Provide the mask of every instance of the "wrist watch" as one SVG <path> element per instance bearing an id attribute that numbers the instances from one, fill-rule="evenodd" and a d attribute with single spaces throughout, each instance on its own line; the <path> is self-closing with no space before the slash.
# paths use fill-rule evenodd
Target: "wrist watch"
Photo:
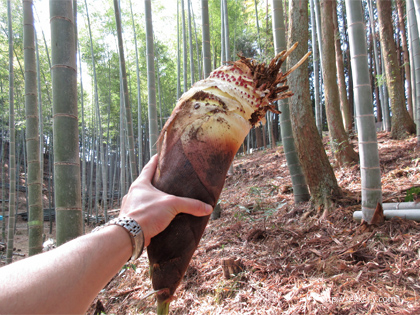
<path id="1" fill-rule="evenodd" d="M 144 236 L 143 231 L 138 223 L 133 219 L 129 217 L 119 217 L 109 221 L 103 225 L 95 228 L 92 233 L 102 229 L 107 226 L 113 225 L 117 225 L 122 227 L 129 233 L 133 249 L 132 255 L 129 261 L 133 261 L 137 259 L 141 254 L 143 250 L 144 246 Z"/>

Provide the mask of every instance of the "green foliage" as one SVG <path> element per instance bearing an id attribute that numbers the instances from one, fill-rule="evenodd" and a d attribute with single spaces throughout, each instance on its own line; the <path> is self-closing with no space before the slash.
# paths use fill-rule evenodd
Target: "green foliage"
<path id="1" fill-rule="evenodd" d="M 257 197 L 261 197 L 262 191 L 261 193 L 261 188 L 253 186 L 254 187 L 250 187 L 249 191 L 250 195 L 257 196 Z"/>
<path id="2" fill-rule="evenodd" d="M 379 74 L 377 75 L 376 76 L 376 85 L 379 87 L 384 86 L 382 85 L 386 84 L 386 78 L 385 74 Z"/>
<path id="3" fill-rule="evenodd" d="M 124 265 L 121 269 L 118 275 L 119 276 L 126 272 L 127 271 L 131 269 L 131 271 L 132 269 L 135 273 L 137 268 L 135 264 L 128 263 Z"/>
<path id="4" fill-rule="evenodd" d="M 262 188 L 254 186 L 249 188 L 249 195 L 254 197 L 254 203 L 250 206 L 246 207 L 242 205 L 237 205 L 240 211 L 236 212 L 234 215 L 237 219 L 242 220 L 248 219 L 253 222 L 263 221 L 265 225 L 266 219 L 268 219 L 284 206 L 286 205 L 286 203 L 266 204 L 263 202 L 264 196 Z M 262 211 L 262 216 L 255 218 L 255 214 Z M 276 187 L 273 185 L 268 193 L 268 194 L 272 194 L 274 188 Z"/>
<path id="5" fill-rule="evenodd" d="M 268 60 L 272 58 L 274 53 L 272 32 L 271 13 L 265 20 L 265 4 L 259 0 L 258 12 L 260 20 L 260 35 L 262 52 L 259 51 L 258 39 L 256 23 L 254 1 L 248 0 L 246 1 L 228 1 L 229 28 L 230 38 L 230 45 L 231 57 L 233 60 L 237 59 L 236 54 L 241 53 L 246 57 L 260 60 L 262 58 Z M 221 32 L 220 5 L 220 1 L 209 1 L 210 30 L 212 58 L 217 58 L 217 60 L 213 60 L 213 67 L 220 66 Z M 216 57 L 214 55 L 216 52 Z"/>
<path id="6" fill-rule="evenodd" d="M 229 280 L 223 280 L 219 282 L 215 289 L 215 301 L 217 304 L 221 304 L 224 299 L 229 298 L 234 298 L 236 295 L 240 290 L 243 285 L 243 282 L 241 281 L 243 276 L 243 272 L 241 272 L 233 278 Z"/>
<path id="7" fill-rule="evenodd" d="M 25 120 L 24 94 L 24 80 L 23 57 L 23 16 L 22 1 L 12 0 L 12 17 L 14 56 L 14 91 L 15 121 L 17 122 Z M 5 123 L 8 123 L 9 94 L 8 89 L 9 64 L 8 57 L 8 49 L 9 51 L 8 39 L 7 6 L 6 1 L 2 1 L 0 8 L 0 53 L 0 98 L 4 100 L 4 109 L 5 113 L 4 117 Z M 25 127 L 26 123 L 23 123 L 22 127 Z M 20 130 L 18 126 L 17 125 L 16 130 Z"/>
<path id="8" fill-rule="evenodd" d="M 404 201 L 407 202 L 412 202 L 416 200 L 420 195 L 420 186 L 416 186 L 418 187 L 413 187 L 408 190 L 407 189 L 407 194 Z"/>
<path id="9" fill-rule="evenodd" d="M 339 142 L 335 139 L 331 139 L 333 140 L 330 143 L 332 146 L 333 153 L 336 154 L 344 150 L 346 148 L 343 146 L 346 142 L 346 140 L 341 141 L 343 142 Z"/>
<path id="10" fill-rule="evenodd" d="M 92 28 L 94 58 L 98 83 L 98 94 L 104 140 L 109 135 L 114 151 L 119 140 L 120 126 L 120 85 L 119 62 L 113 1 L 109 0 L 88 1 L 90 21 Z M 163 125 L 170 115 L 177 101 L 177 66 L 176 9 L 168 12 L 168 7 L 177 8 L 161 0 L 152 3 L 153 15 L 156 73 L 160 81 L 160 94 L 157 98 L 159 123 L 162 116 Z M 269 60 L 274 53 L 272 41 L 271 10 L 266 17 L 266 7 L 264 2 L 258 1 L 258 14 L 260 21 L 260 47 L 258 44 L 254 0 L 228 2 L 231 59 L 237 59 L 236 54 L 242 52 L 245 56 L 258 59 L 260 55 Z M 40 81 L 43 130 L 45 142 L 52 133 L 52 87 L 50 67 L 51 49 L 49 18 L 48 1 L 34 0 L 35 22 L 39 55 Z M 90 150 L 89 145 L 97 134 L 96 113 L 94 106 L 93 72 L 86 10 L 84 1 L 78 1 L 78 13 L 77 20 L 79 45 L 83 77 L 83 97 L 86 151 Z M 12 0 L 13 13 L 15 93 L 15 121 L 17 130 L 24 130 L 26 126 L 24 102 L 23 45 L 23 32 L 22 1 Z M 121 5 L 122 23 L 129 95 L 133 120 L 134 134 L 138 134 L 138 116 L 136 70 L 133 29 L 129 3 L 122 1 Z M 133 1 L 133 12 L 138 48 L 140 79 L 141 116 L 146 139 L 148 127 L 146 45 L 144 7 Z M 8 130 L 8 50 L 6 1 L 2 0 L 0 7 L 0 96 L 1 124 Z M 220 67 L 220 1 L 210 1 L 209 5 L 211 54 L 213 67 Z M 200 1 L 192 1 L 194 18 L 193 29 L 193 60 L 195 64 L 201 63 L 202 45 Z M 82 126 L 80 76 L 78 76 L 79 129 Z M 198 45 L 199 56 L 197 56 L 196 41 Z"/>

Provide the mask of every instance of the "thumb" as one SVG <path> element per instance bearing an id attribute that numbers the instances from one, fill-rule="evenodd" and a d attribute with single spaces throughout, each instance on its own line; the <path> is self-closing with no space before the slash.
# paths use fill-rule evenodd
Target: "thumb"
<path id="1" fill-rule="evenodd" d="M 213 212 L 213 207 L 210 205 L 198 200 L 190 198 L 182 197 L 177 197 L 178 201 L 175 203 L 174 207 L 176 211 L 177 214 L 182 212 L 196 216 L 204 216 L 209 215 Z"/>

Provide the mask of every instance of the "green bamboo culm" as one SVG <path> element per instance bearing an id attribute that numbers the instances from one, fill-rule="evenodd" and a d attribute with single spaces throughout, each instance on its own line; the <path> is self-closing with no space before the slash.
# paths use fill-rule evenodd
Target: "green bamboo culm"
<path id="1" fill-rule="evenodd" d="M 132 4 L 131 0 L 129 2 L 130 6 L 131 18 L 134 38 L 135 52 L 136 60 L 135 58 L 136 64 L 136 73 L 137 93 L 138 115 L 138 160 L 139 170 L 143 169 L 143 146 L 142 115 L 141 92 L 140 81 L 140 77 L 139 58 L 138 51 L 137 38 L 134 17 L 132 8 Z"/>
<path id="2" fill-rule="evenodd" d="M 11 8 L 11 1 L 9 0 L 7 2 L 8 26 L 9 50 L 9 131 L 10 135 L 9 146 L 9 205 L 8 232 L 8 237 L 6 259 L 6 263 L 9 264 L 12 262 L 13 252 L 14 237 L 16 210 L 16 167 L 15 144 L 15 134 L 14 111 L 14 87 L 13 50 L 13 38 Z"/>
<path id="3" fill-rule="evenodd" d="M 150 156 L 151 156 L 157 153 L 157 149 L 156 145 L 158 138 L 157 108 L 156 107 L 156 92 L 155 73 L 154 58 L 155 52 L 154 52 L 153 29 L 152 17 L 151 0 L 144 0 L 145 10 L 146 36 L 146 48 L 147 70 L 148 102 L 149 106 L 148 106 L 149 136 L 149 140 Z"/>
<path id="4" fill-rule="evenodd" d="M 130 173 L 131 179 L 130 183 L 136 179 L 138 175 L 138 170 L 136 164 L 135 154 L 134 149 L 134 136 L 132 118 L 131 112 L 130 101 L 128 90 L 127 76 L 125 60 L 122 34 L 121 17 L 121 13 L 119 4 L 118 0 L 114 0 L 114 10 L 116 22 L 118 45 L 119 53 L 120 69 L 122 76 L 122 85 L 124 93 L 123 96 L 124 100 L 126 121 L 127 126 L 128 140 L 128 148 L 130 167 Z"/>
<path id="5" fill-rule="evenodd" d="M 81 191 L 78 124 L 77 87 L 75 32 L 73 8 L 73 0 L 50 0 L 50 10 L 52 66 L 51 70 L 52 76 L 53 104 L 53 141 L 54 163 L 54 183 L 56 218 L 56 232 L 58 246 L 72 239 L 82 235 L 83 227 L 81 204 Z"/>
<path id="6" fill-rule="evenodd" d="M 300 163 L 294 140 L 290 116 L 289 103 L 288 99 L 279 100 L 280 109 L 281 113 L 280 118 L 281 135 L 288 168 L 291 175 L 293 188 L 294 199 L 295 203 L 304 202 L 310 200 L 310 193 Z M 281 1 L 273 1 L 273 6 L 272 10 L 273 18 L 273 30 L 275 51 L 276 55 L 286 49 L 286 43 L 285 28 L 283 14 L 283 9 Z M 284 74 L 286 71 L 286 65 L 282 64 L 281 70 Z"/>
<path id="7" fill-rule="evenodd" d="M 412 82 L 414 94 L 413 97 L 414 101 L 413 103 L 415 108 L 417 112 L 416 116 L 417 132 L 417 147 L 420 148 L 420 44 L 418 23 L 420 23 L 420 9 L 416 8 L 416 2 L 418 6 L 420 3 L 417 1 L 415 2 L 411 0 L 406 2 L 406 8 L 410 38 L 411 48 L 410 47 L 412 63 L 411 61 L 410 64 L 412 71 L 412 75 L 413 79 Z"/>
<path id="8" fill-rule="evenodd" d="M 210 75 L 211 69 L 211 61 L 210 44 L 209 13 L 208 4 L 208 0 L 203 0 L 201 1 L 202 13 L 202 34 L 203 58 L 203 62 L 204 78 L 206 78 Z"/>
<path id="9" fill-rule="evenodd" d="M 101 164 L 97 163 L 97 168 L 100 168 L 102 172 L 102 190 L 105 194 L 107 191 L 107 164 L 105 160 L 105 154 L 104 154 L 106 143 L 104 147 L 101 113 L 100 109 L 98 88 L 96 70 L 94 53 L 92 36 L 90 19 L 89 14 L 88 8 L 87 1 L 85 0 L 86 15 L 87 17 L 89 34 L 90 44 L 91 57 L 93 73 L 94 85 L 94 92 L 97 122 L 99 137 L 99 142 L 98 149 L 100 153 L 100 158 Z M 103 205 L 103 209 L 105 217 L 105 221 L 108 221 L 107 212 L 107 198 L 102 198 Z M 98 179 L 96 181 L 96 186 L 98 190 L 101 188 L 101 179 L 99 176 L 99 172 L 97 172 Z M 99 193 L 97 190 L 96 196 L 98 199 Z M 96 202 L 95 207 L 97 206 L 98 202 Z"/>
<path id="10" fill-rule="evenodd" d="M 364 16 L 361 1 L 353 1 L 345 0 L 349 30 L 350 54 L 351 58 L 352 74 L 354 85 L 356 120 L 359 133 L 358 137 L 360 157 L 360 165 L 362 189 L 362 213 L 363 219 L 370 224 L 378 203 L 382 204 L 382 198 L 381 175 L 374 113 L 373 109 L 372 94 L 370 82 L 370 74 L 368 68 L 367 40 L 365 34 Z"/>
<path id="11" fill-rule="evenodd" d="M 41 172 L 40 153 L 39 116 L 37 94 L 37 76 L 36 65 L 35 42 L 35 35 L 33 11 L 33 0 L 23 0 L 23 34 L 25 81 L 25 99 L 26 121 L 27 125 L 26 132 L 27 161 L 28 167 L 27 179 L 28 195 L 29 217 L 28 223 L 29 229 L 29 256 L 42 252 L 43 222 L 42 189 Z"/>
<path id="12" fill-rule="evenodd" d="M 0 168 L 1 176 L 2 188 L 1 199 L 5 201 L 5 187 L 6 189 L 5 182 L 5 166 L 4 168 L 6 157 L 5 158 L 4 141 L 4 122 L 3 124 L 4 118 L 4 102 L 2 98 L 0 99 L 0 103 L 2 106 L 2 115 L 1 134 L 2 136 L 1 141 L 1 145 L 0 149 L 1 155 L 1 170 Z M 5 202 L 2 202 L 1 211 L 3 218 L 2 223 L 1 221 L 2 229 L 2 235 L 1 233 L 2 240 L 6 240 L 6 222 L 5 217 L 6 219 L 5 210 Z M 0 83 L 0 89 L 2 89 L 2 85 Z"/>

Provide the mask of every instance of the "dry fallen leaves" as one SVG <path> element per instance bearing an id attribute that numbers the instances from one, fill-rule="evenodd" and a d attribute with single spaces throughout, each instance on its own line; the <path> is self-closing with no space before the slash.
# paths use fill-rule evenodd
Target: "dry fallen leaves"
<path id="1" fill-rule="evenodd" d="M 358 165 L 335 169 L 336 176 L 345 193 L 343 199 L 337 202 L 334 211 L 323 221 L 311 219 L 300 221 L 302 214 L 310 210 L 310 204 L 294 206 L 292 193 L 281 189 L 282 185 L 290 185 L 290 177 L 281 147 L 235 159 L 235 173 L 228 178 L 221 199 L 222 213 L 221 218 L 210 223 L 180 287 L 176 292 L 178 299 L 172 303 L 172 314 L 385 314 L 420 314 L 420 223 L 395 218 L 377 227 L 362 231 L 352 219 L 352 213 L 360 208 L 360 182 Z M 399 141 L 390 140 L 387 133 L 380 133 L 378 137 L 382 171 L 384 200 L 390 202 L 403 201 L 406 188 L 420 183 L 420 173 L 414 150 L 415 138 Z M 129 268 L 122 274 L 114 278 L 98 296 L 108 314 L 154 314 L 154 297 L 141 299 L 151 288 L 147 270 L 147 257 L 143 254 L 136 264 L 136 270 Z M 244 266 L 244 271 L 228 279 L 224 279 L 221 261 L 239 257 Z M 411 170 L 403 173 L 400 178 L 394 176 L 399 169 Z M 89 314 L 93 314 L 96 304 L 95 300 Z M 247 237 L 258 231 L 259 237 Z"/>

